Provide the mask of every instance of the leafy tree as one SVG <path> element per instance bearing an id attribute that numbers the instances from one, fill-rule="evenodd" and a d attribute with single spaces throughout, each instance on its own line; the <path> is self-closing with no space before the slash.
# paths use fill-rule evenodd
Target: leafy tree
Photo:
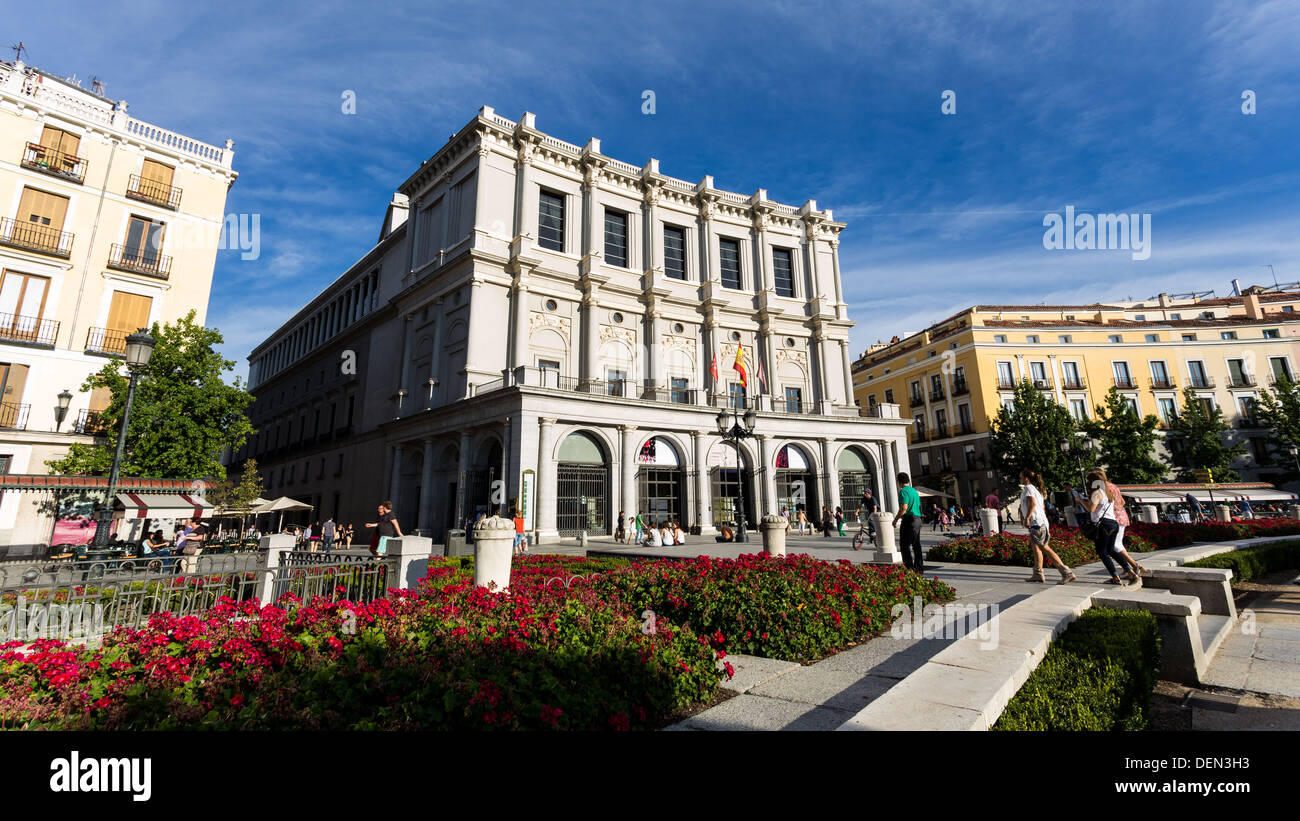
<path id="1" fill-rule="evenodd" d="M 1095 418 L 1081 425 L 1083 432 L 1098 443 L 1099 461 L 1104 467 L 1110 480 L 1118 484 L 1159 482 L 1167 471 L 1166 466 L 1154 457 L 1158 435 L 1159 419 L 1152 414 L 1140 419 L 1113 385 L 1105 397 L 1105 404 L 1096 406 Z"/>
<path id="2" fill-rule="evenodd" d="M 255 459 L 247 459 L 244 464 L 238 482 L 228 477 L 216 481 L 209 485 L 206 496 L 207 500 L 219 508 L 230 509 L 243 509 L 248 507 L 251 502 L 261 496 L 264 491 L 263 482 Z"/>
<path id="3" fill-rule="evenodd" d="M 1019 472 L 1023 468 L 1039 471 L 1049 489 L 1063 489 L 1076 478 L 1078 464 L 1073 454 L 1062 453 L 1059 442 L 1063 439 L 1074 440 L 1076 433 L 1075 420 L 1065 408 L 1047 398 L 1026 379 L 1017 386 L 1011 408 L 1001 407 L 996 417 L 990 423 L 990 448 L 993 467 L 999 472 L 1003 487 L 1016 487 L 1019 483 Z"/>
<path id="4" fill-rule="evenodd" d="M 1211 401 L 1202 402 L 1192 388 L 1188 387 L 1183 392 L 1183 412 L 1170 421 L 1168 433 L 1169 447 L 1168 463 L 1177 473 L 1178 482 L 1195 482 L 1195 471 L 1203 469 L 1211 470 L 1216 482 L 1237 481 L 1240 477 L 1230 466 L 1244 451 L 1245 447 L 1241 444 L 1227 445 L 1226 435 L 1231 429 L 1221 409 Z"/>
<path id="5" fill-rule="evenodd" d="M 1286 468 L 1285 476 L 1296 478 L 1294 463 L 1288 448 L 1295 447 L 1300 448 L 1300 384 L 1283 375 L 1278 380 L 1274 389 L 1261 390 L 1256 403 L 1256 416 L 1265 426 L 1271 428 L 1273 435 L 1266 441 L 1278 463 Z"/>
<path id="6" fill-rule="evenodd" d="M 149 362 L 137 383 L 121 467 L 122 475 L 190 480 L 225 477 L 225 468 L 218 459 L 222 448 L 237 450 L 254 431 L 244 412 L 253 400 L 237 377 L 233 385 L 224 383 L 222 373 L 233 370 L 235 362 L 223 359 L 213 348 L 224 341 L 219 331 L 195 324 L 193 310 L 182 320 L 150 330 L 156 342 Z M 92 444 L 74 443 L 64 457 L 46 463 L 54 473 L 106 475 L 110 470 L 128 388 L 123 361 L 114 359 L 84 381 L 81 391 L 107 387 L 113 398 L 101 415 L 107 438 Z"/>

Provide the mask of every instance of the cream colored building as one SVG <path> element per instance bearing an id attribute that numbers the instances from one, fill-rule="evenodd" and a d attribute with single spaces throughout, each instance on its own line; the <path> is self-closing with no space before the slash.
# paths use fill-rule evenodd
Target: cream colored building
<path id="1" fill-rule="evenodd" d="M 908 449 L 912 470 L 922 484 L 948 491 L 968 506 L 995 488 L 988 452 L 989 422 L 1002 404 L 1011 402 L 1016 385 L 1025 378 L 1080 420 L 1091 418 L 1113 385 L 1140 415 L 1157 415 L 1163 430 L 1171 416 L 1181 412 L 1186 387 L 1193 388 L 1198 399 L 1219 406 L 1234 428 L 1231 439 L 1246 444 L 1247 451 L 1234 467 L 1248 480 L 1270 481 L 1281 469 L 1273 463 L 1265 442 L 1268 432 L 1258 425 L 1251 403 L 1282 374 L 1296 380 L 1300 356 L 1300 290 L 1247 288 L 1242 295 L 1214 298 L 1209 293 L 1172 297 L 1164 293 L 1146 301 L 1084 305 L 976 305 L 944 319 L 918 333 L 870 349 L 853 366 L 855 396 L 865 410 L 877 403 L 898 403 L 903 416 L 912 419 Z"/>
<path id="2" fill-rule="evenodd" d="M 227 193 L 237 174 L 231 169 L 232 142 L 215 147 L 131 117 L 125 101 L 114 101 L 22 63 L 0 63 L 0 419 L 0 473 L 46 474 L 45 462 L 63 455 L 71 441 L 93 442 L 96 411 L 106 406 L 109 397 L 79 390 L 86 377 L 123 352 L 125 337 L 139 328 L 174 321 L 195 309 L 199 323 L 205 319 Z M 37 495 L 7 492 L 0 501 L 0 547 L 48 543 L 54 522 L 36 511 Z M 61 425 L 56 418 L 59 393 L 67 389 L 74 397 Z"/>

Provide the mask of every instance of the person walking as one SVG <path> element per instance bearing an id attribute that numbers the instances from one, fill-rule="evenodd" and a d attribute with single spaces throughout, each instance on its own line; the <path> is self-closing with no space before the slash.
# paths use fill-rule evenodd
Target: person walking
<path id="1" fill-rule="evenodd" d="M 1090 495 L 1086 496 L 1074 491 L 1077 502 L 1090 515 L 1090 521 L 1097 526 L 1094 541 L 1099 556 L 1111 577 L 1107 583 L 1122 586 L 1124 583 L 1117 574 L 1115 559 L 1120 558 L 1115 554 L 1114 547 L 1115 536 L 1118 531 L 1118 524 L 1115 518 L 1114 503 L 1106 484 L 1104 472 L 1098 469 L 1093 469 L 1086 474 L 1085 483 Z"/>
<path id="2" fill-rule="evenodd" d="M 321 529 L 322 547 L 325 552 L 330 552 L 332 551 L 337 532 L 337 526 L 332 516 L 327 518 Z"/>
<path id="3" fill-rule="evenodd" d="M 375 532 L 372 536 L 370 551 L 373 556 L 386 555 L 386 543 L 389 538 L 399 538 L 403 535 L 397 518 L 392 512 L 393 506 L 391 501 L 386 500 L 378 504 L 378 522 L 364 524 L 366 528 L 374 528 Z"/>
<path id="4" fill-rule="evenodd" d="M 898 494 L 898 509 L 891 523 L 897 525 L 902 522 L 900 538 L 901 542 L 900 546 L 905 566 L 919 573 L 925 572 L 921 544 L 921 499 L 915 488 L 911 486 L 909 473 L 901 472 L 896 476 L 899 487 Z"/>
<path id="5" fill-rule="evenodd" d="M 521 513 L 517 509 L 512 512 L 512 516 L 515 532 L 512 555 L 519 555 L 527 553 L 527 543 L 525 533 L 525 520 Z"/>
<path id="6" fill-rule="evenodd" d="M 622 544 L 626 538 L 626 521 L 625 512 L 620 509 L 618 516 L 615 537 L 616 543 Z"/>
<path id="7" fill-rule="evenodd" d="M 1123 543 L 1125 531 L 1129 525 L 1130 521 L 1120 489 L 1106 478 L 1106 487 L 1115 505 L 1115 516 L 1118 526 L 1115 541 L 1115 555 L 1126 567 L 1126 576 L 1129 581 L 1136 581 L 1146 570 L 1135 560 L 1130 556 Z"/>
<path id="8" fill-rule="evenodd" d="M 800 507 L 797 514 L 798 534 L 801 535 L 805 535 L 809 524 L 804 508 Z"/>
<path id="9" fill-rule="evenodd" d="M 995 490 L 989 493 L 985 499 L 985 506 L 997 512 L 999 525 L 999 532 L 1003 530 L 1002 523 L 1002 515 L 1001 502 Z"/>
<path id="10" fill-rule="evenodd" d="M 845 536 L 844 527 L 844 514 L 841 506 L 836 506 L 834 517 L 837 530 L 839 536 Z"/>
<path id="11" fill-rule="evenodd" d="M 821 515 L 821 527 L 824 538 L 830 538 L 833 524 L 831 513 L 828 507 L 823 504 Z"/>
<path id="12" fill-rule="evenodd" d="M 342 531 L 342 538 L 345 550 L 350 550 L 354 536 L 354 527 L 350 524 L 344 527 Z"/>
<path id="13" fill-rule="evenodd" d="M 1061 584 L 1067 584 L 1076 580 L 1076 576 L 1061 560 L 1052 548 L 1048 546 L 1050 535 L 1050 527 L 1045 508 L 1045 489 L 1041 475 L 1034 471 L 1026 469 L 1021 471 L 1020 478 L 1022 489 L 1019 508 L 1022 521 L 1027 525 L 1034 556 L 1033 573 L 1028 581 L 1041 583 L 1045 583 L 1043 560 L 1045 555 L 1061 575 Z"/>

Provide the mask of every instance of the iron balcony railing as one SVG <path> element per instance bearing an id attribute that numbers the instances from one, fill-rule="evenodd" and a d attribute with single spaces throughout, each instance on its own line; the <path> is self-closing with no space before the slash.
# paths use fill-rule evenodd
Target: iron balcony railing
<path id="1" fill-rule="evenodd" d="M 1176 388 L 1176 382 L 1169 377 L 1159 378 L 1152 377 L 1151 382 L 1151 390 L 1168 390 Z"/>
<path id="2" fill-rule="evenodd" d="M 133 332 L 93 327 L 88 330 L 85 348 L 87 352 L 93 352 L 121 356 L 125 355 L 126 345 L 125 338 Z"/>
<path id="3" fill-rule="evenodd" d="M 1065 376 L 1062 381 L 1062 387 L 1066 390 L 1082 390 L 1086 387 L 1086 383 L 1084 379 L 1080 377 L 1073 377 Z"/>
<path id="4" fill-rule="evenodd" d="M 1237 427 L 1245 429 L 1262 428 L 1266 426 L 1265 423 L 1257 418 L 1249 416 L 1240 416 L 1237 421 Z"/>
<path id="5" fill-rule="evenodd" d="M 1289 373 L 1272 373 L 1270 376 L 1270 385 L 1275 386 L 1281 383 L 1284 379 L 1289 382 L 1296 382 L 1295 377 Z"/>
<path id="6" fill-rule="evenodd" d="M 1190 387 L 1201 389 L 1215 388 L 1215 381 L 1213 377 L 1205 376 L 1192 375 L 1189 381 Z"/>
<path id="7" fill-rule="evenodd" d="M 974 429 L 972 423 L 961 423 L 954 428 L 954 436 L 966 435 L 974 433 Z"/>
<path id="8" fill-rule="evenodd" d="M 0 429 L 19 430 L 26 430 L 30 408 L 30 404 L 22 404 L 3 402 L 0 406 Z"/>
<path id="9" fill-rule="evenodd" d="M 169 279 L 172 257 L 159 254 L 153 248 L 132 246 L 114 243 L 110 248 L 108 267 L 141 274 L 161 279 Z"/>
<path id="10" fill-rule="evenodd" d="M 130 176 L 126 196 L 173 210 L 178 210 L 182 191 L 179 187 L 168 185 L 133 174 Z"/>
<path id="11" fill-rule="evenodd" d="M 53 346 L 57 341 L 59 322 L 35 317 L 0 313 L 0 341 L 4 341 Z"/>
<path id="12" fill-rule="evenodd" d="M 924 396 L 920 394 L 914 394 L 910 396 L 909 405 L 914 408 L 925 404 Z"/>
<path id="13" fill-rule="evenodd" d="M 932 402 L 938 402 L 945 399 L 945 393 L 942 387 L 934 389 L 930 391 L 930 398 Z"/>
<path id="14" fill-rule="evenodd" d="M 969 386 L 967 381 L 963 378 L 954 379 L 952 390 L 952 394 L 955 396 L 966 395 L 969 391 Z"/>
<path id="15" fill-rule="evenodd" d="M 1035 389 L 1042 390 L 1051 390 L 1053 387 L 1053 383 L 1050 377 L 1038 377 L 1030 379 Z"/>
<path id="16" fill-rule="evenodd" d="M 932 429 L 929 437 L 931 441 L 934 441 L 947 438 L 948 432 L 946 423 L 937 423 Z"/>
<path id="17" fill-rule="evenodd" d="M 1230 375 L 1228 379 L 1230 388 L 1242 388 L 1257 387 L 1257 382 L 1254 377 L 1248 374 L 1239 374 L 1235 375 Z"/>
<path id="18" fill-rule="evenodd" d="M 101 435 L 106 433 L 107 429 L 100 412 L 87 409 L 81 409 L 74 424 L 73 431 L 78 434 L 95 435 Z"/>
<path id="19" fill-rule="evenodd" d="M 1012 380 L 1008 380 L 1000 377 L 998 380 L 998 390 L 1013 390 L 1017 387 L 1017 383 Z"/>
<path id="20" fill-rule="evenodd" d="M 72 233 L 58 230 L 31 222 L 26 222 L 9 218 L 0 218 L 0 244 L 38 252 L 67 259 L 71 257 L 71 253 L 74 237 Z"/>
<path id="21" fill-rule="evenodd" d="M 1134 381 L 1131 377 L 1115 377 L 1113 381 L 1116 388 L 1123 390 L 1129 390 L 1136 389 L 1136 385 Z"/>
<path id="22" fill-rule="evenodd" d="M 806 413 L 805 404 L 801 399 L 779 398 L 774 400 L 773 407 L 776 412 L 795 414 Z"/>
<path id="23" fill-rule="evenodd" d="M 25 147 L 21 164 L 23 167 L 80 183 L 84 182 L 86 163 L 84 158 L 63 152 L 35 143 L 28 142 Z"/>

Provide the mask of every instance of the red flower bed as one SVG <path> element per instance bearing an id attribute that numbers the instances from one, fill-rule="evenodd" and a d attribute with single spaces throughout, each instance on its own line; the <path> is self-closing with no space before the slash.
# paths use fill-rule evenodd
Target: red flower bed
<path id="1" fill-rule="evenodd" d="M 966 539 L 957 539 L 930 547 L 926 558 L 935 561 L 948 561 L 961 563 L 1006 565 L 1030 567 L 1033 563 L 1033 553 L 1027 535 L 1004 532 L 990 536 Z M 1098 560 L 1095 544 L 1080 533 L 1077 528 L 1060 527 L 1051 529 L 1050 546 L 1067 566 L 1074 567 Z M 1124 540 L 1126 549 L 1132 552 L 1147 552 L 1154 549 L 1153 544 L 1141 537 L 1133 537 L 1127 531 Z"/>
<path id="2" fill-rule="evenodd" d="M 1195 524 L 1160 522 L 1156 523 L 1133 522 L 1127 532 L 1149 540 L 1159 548 L 1180 547 L 1196 543 L 1217 542 L 1259 537 L 1300 535 L 1300 520 L 1279 517 L 1235 522 L 1210 522 Z"/>

